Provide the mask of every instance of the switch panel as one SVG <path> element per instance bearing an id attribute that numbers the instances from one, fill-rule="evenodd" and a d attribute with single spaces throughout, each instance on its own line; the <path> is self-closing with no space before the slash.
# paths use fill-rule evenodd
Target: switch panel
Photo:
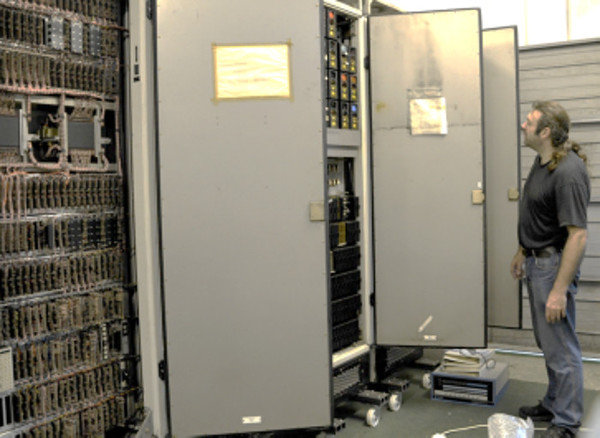
<path id="1" fill-rule="evenodd" d="M 325 48 L 324 78 L 327 100 L 325 106 L 325 115 L 327 128 L 350 130 L 359 130 L 358 115 L 359 83 L 357 73 L 357 57 L 355 20 L 331 9 L 325 9 L 326 25 L 324 42 Z M 354 106 L 350 105 L 351 101 Z"/>

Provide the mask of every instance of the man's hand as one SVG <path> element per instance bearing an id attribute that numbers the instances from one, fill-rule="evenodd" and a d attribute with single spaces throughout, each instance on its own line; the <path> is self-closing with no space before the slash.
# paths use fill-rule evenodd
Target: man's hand
<path id="1" fill-rule="evenodd" d="M 525 261 L 525 257 L 523 253 L 521 247 L 514 256 L 511 263 L 510 268 L 511 274 L 514 279 L 519 279 L 523 278 L 524 274 L 523 265 Z"/>
<path id="2" fill-rule="evenodd" d="M 568 234 L 567 240 L 564 247 L 558 272 L 554 283 L 546 304 L 546 320 L 550 323 L 558 322 L 566 316 L 567 290 L 575 275 L 580 265 L 584 253 L 587 240 L 587 229 L 571 226 L 567 226 Z"/>
<path id="3" fill-rule="evenodd" d="M 550 293 L 546 305 L 546 310 L 545 314 L 547 322 L 551 324 L 557 322 L 566 317 L 566 304 L 567 302 L 566 293 L 562 293 L 553 289 Z"/>

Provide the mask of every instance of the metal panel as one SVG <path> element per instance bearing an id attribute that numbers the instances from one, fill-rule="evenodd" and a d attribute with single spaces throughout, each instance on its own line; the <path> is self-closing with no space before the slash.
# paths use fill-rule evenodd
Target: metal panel
<path id="1" fill-rule="evenodd" d="M 484 79 L 484 94 L 486 177 L 485 189 L 487 209 L 486 213 L 488 318 L 488 325 L 519 328 L 520 318 L 520 282 L 514 280 L 510 274 L 508 267 L 518 247 L 517 225 L 518 221 L 518 204 L 520 189 L 519 160 L 520 127 L 517 68 L 518 55 L 517 32 L 515 27 L 484 30 L 482 37 L 483 41 Z"/>
<path id="2" fill-rule="evenodd" d="M 68 121 L 68 131 L 69 145 L 71 149 L 95 149 L 94 136 L 94 124 L 91 122 L 82 122 Z"/>
<path id="3" fill-rule="evenodd" d="M 598 52 L 598 46 L 600 43 L 600 39 L 591 39 L 587 40 L 582 40 L 552 44 L 535 46 L 526 46 L 521 48 L 521 53 L 525 55 L 520 63 L 520 67 L 523 71 L 535 69 L 552 69 L 563 66 L 572 65 L 582 65 L 600 62 L 600 52 Z"/>
<path id="4" fill-rule="evenodd" d="M 2 137 L 0 140 L 0 146 L 13 146 L 18 147 L 20 144 L 19 117 L 15 116 L 6 116 L 0 115 L 0 132 L 2 132 Z"/>
<path id="5" fill-rule="evenodd" d="M 591 204 L 588 210 L 590 217 L 600 206 L 600 90 L 600 40 L 593 39 L 525 48 L 521 48 L 519 65 L 520 69 L 521 111 L 525 113 L 531 110 L 531 102 L 538 100 L 556 100 L 568 111 L 572 124 L 570 137 L 581 145 L 588 158 L 588 170 L 591 182 Z M 588 243 L 585 257 L 581 267 L 581 280 L 599 281 L 597 256 L 600 252 L 598 228 L 588 223 Z M 522 149 L 522 177 L 526 178 L 536 153 L 528 149 Z M 579 307 L 585 307 L 586 303 L 581 303 Z"/>
<path id="6" fill-rule="evenodd" d="M 484 206 L 472 204 L 472 191 L 483 187 L 483 164 L 480 15 L 478 9 L 375 17 L 370 18 L 374 205 L 377 344 L 479 347 L 485 345 Z M 448 131 L 447 135 L 412 135 L 409 126 L 409 96 L 419 91 L 436 90 L 446 99 Z"/>
<path id="7" fill-rule="evenodd" d="M 327 265 L 324 222 L 309 222 L 309 201 L 323 201 L 325 195 L 320 28 L 322 10 L 319 3 L 290 0 L 236 0 L 208 1 L 180 0 L 176 2 L 160 2 L 157 12 L 158 27 L 157 44 L 161 214 L 171 431 L 174 436 L 233 433 L 326 426 L 331 424 L 331 358 L 329 344 L 327 297 Z M 289 44 L 291 52 L 292 98 L 214 101 L 213 45 Z"/>

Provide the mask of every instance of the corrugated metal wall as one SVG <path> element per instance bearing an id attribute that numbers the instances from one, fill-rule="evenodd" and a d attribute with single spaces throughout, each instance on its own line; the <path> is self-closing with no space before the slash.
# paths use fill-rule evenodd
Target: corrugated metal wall
<path id="1" fill-rule="evenodd" d="M 600 39 L 558 44 L 521 48 L 519 56 L 520 66 L 520 85 L 521 119 L 530 111 L 532 102 L 539 100 L 556 100 L 568 111 L 572 121 L 570 138 L 582 145 L 588 158 L 588 167 L 592 184 L 592 201 L 588 213 L 588 242 L 585 259 L 582 264 L 581 273 L 582 284 L 577 299 L 577 323 L 584 349 L 591 350 L 600 350 L 600 325 L 598 321 L 600 314 Z M 523 147 L 521 151 L 522 175 L 524 183 L 536 153 L 529 148 Z M 523 329 L 531 329 L 531 324 L 528 299 L 524 295 L 523 308 Z"/>

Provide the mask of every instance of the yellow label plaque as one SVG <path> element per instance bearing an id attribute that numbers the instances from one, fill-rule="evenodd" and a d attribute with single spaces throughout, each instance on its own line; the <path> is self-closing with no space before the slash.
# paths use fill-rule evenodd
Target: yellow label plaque
<path id="1" fill-rule="evenodd" d="M 446 102 L 445 98 L 439 97 L 437 98 L 419 98 L 410 100 L 410 114 L 411 134 L 416 135 L 433 134 L 444 135 L 448 133 L 447 117 L 446 110 Z"/>
<path id="2" fill-rule="evenodd" d="M 286 44 L 252 45 L 213 45 L 213 51 L 215 78 L 215 100 L 266 98 L 291 98 L 290 73 L 290 43 Z"/>

